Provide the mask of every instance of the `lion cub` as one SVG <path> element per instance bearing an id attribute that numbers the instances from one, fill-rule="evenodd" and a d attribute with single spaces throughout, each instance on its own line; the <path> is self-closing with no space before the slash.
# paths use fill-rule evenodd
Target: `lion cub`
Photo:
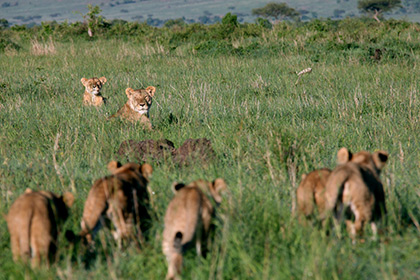
<path id="1" fill-rule="evenodd" d="M 328 178 L 331 173 L 331 169 L 324 168 L 323 169 L 315 170 L 307 174 L 303 174 L 301 182 L 297 190 L 297 203 L 299 216 L 300 215 L 308 218 L 313 214 L 314 210 L 314 206 L 316 205 L 319 213 L 323 213 L 325 208 L 325 186 Z"/>
<path id="2" fill-rule="evenodd" d="M 104 77 L 98 78 L 95 77 L 90 79 L 82 78 L 81 81 L 85 89 L 83 100 L 83 104 L 87 106 L 102 106 L 105 102 L 105 98 L 102 97 L 100 92 L 102 87 L 107 81 L 108 80 Z"/>
<path id="3" fill-rule="evenodd" d="M 125 105 L 121 108 L 114 114 L 107 119 L 115 117 L 120 117 L 134 123 L 139 121 L 143 125 L 151 131 L 152 127 L 149 117 L 149 111 L 152 104 L 152 99 L 155 93 L 156 87 L 150 86 L 145 89 L 139 89 L 135 90 L 131 88 L 126 88 L 126 93 L 128 100 Z"/>
<path id="4" fill-rule="evenodd" d="M 376 237 L 377 229 L 375 222 L 379 220 L 386 211 L 384 189 L 379 177 L 381 171 L 385 165 L 388 159 L 388 153 L 384 151 L 378 151 L 372 154 L 366 151 L 362 151 L 352 155 L 346 148 L 341 148 L 336 156 L 339 158 L 349 159 L 347 163 L 340 165 L 333 170 L 326 183 L 326 187 L 325 196 L 326 200 L 325 211 L 334 211 L 336 216 L 340 217 L 342 214 L 346 215 L 346 224 L 353 241 L 357 234 L 362 235 L 365 223 L 369 222 Z M 354 216 L 354 223 L 350 219 L 349 214 Z"/>
<path id="5" fill-rule="evenodd" d="M 57 247 L 58 226 L 68 218 L 68 209 L 74 204 L 74 197 L 71 193 L 67 192 L 60 197 L 51 192 L 43 191 L 34 191 L 27 189 L 24 194 L 18 197 L 12 205 L 6 218 L 10 234 L 11 246 L 14 261 L 21 259 L 26 262 L 30 257 L 32 267 L 36 267 L 40 265 L 42 259 L 45 260 L 48 267 L 50 260 L 54 259 L 55 254 Z"/>
<path id="6" fill-rule="evenodd" d="M 198 180 L 191 183 L 189 185 L 179 184 L 174 185 L 175 195 L 169 204 L 164 219 L 165 227 L 163 233 L 162 247 L 168 263 L 168 271 L 166 279 L 177 279 L 181 271 L 182 261 L 182 253 L 191 242 L 195 242 L 197 254 L 201 256 L 201 244 L 207 240 L 211 223 L 211 220 L 215 210 L 213 204 L 209 198 L 209 195 L 216 205 L 221 203 L 222 198 L 220 193 L 228 188 L 223 179 L 219 178 L 212 182 L 207 182 L 203 180 Z"/>
<path id="7" fill-rule="evenodd" d="M 132 238 L 133 240 L 143 242 L 143 237 L 142 232 L 148 228 L 150 221 L 148 209 L 149 198 L 147 188 L 148 181 L 153 171 L 152 165 L 146 164 L 141 165 L 134 163 L 128 163 L 122 166 L 119 162 L 111 161 L 108 165 L 108 170 L 113 174 L 100 179 L 94 183 L 89 193 L 86 201 L 84 207 L 79 236 L 86 239 L 89 244 L 92 240 L 92 232 L 94 233 L 106 224 L 106 220 L 112 222 L 114 229 L 112 232 L 114 239 L 118 241 L 120 247 L 122 240 Z"/>

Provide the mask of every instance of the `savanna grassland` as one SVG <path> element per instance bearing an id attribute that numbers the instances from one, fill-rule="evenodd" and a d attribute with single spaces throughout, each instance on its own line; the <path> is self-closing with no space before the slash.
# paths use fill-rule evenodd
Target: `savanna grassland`
<path id="1" fill-rule="evenodd" d="M 175 181 L 189 182 L 198 178 L 211 179 L 225 177 L 230 191 L 218 211 L 217 228 L 213 245 L 206 259 L 196 257 L 193 250 L 186 255 L 182 279 L 420 279 L 420 85 L 419 74 L 420 36 L 418 24 L 395 21 L 376 22 L 353 19 L 341 21 L 313 21 L 303 24 L 278 23 L 271 28 L 253 24 L 239 25 L 233 20 L 211 26 L 191 25 L 158 29 L 131 23 L 97 31 L 93 39 L 88 38 L 82 25 L 45 26 L 31 29 L 1 30 L 0 51 L 0 212 L 6 214 L 13 201 L 27 188 L 75 193 L 76 201 L 60 235 L 58 261 L 50 268 L 33 271 L 12 261 L 6 221 L 0 218 L 0 279 L 22 279 L 25 275 L 35 279 L 164 279 L 167 269 L 160 243 L 165 208 L 173 195 L 170 186 Z M 170 139 L 178 148 L 187 138 L 209 138 L 217 155 L 215 162 L 179 167 L 174 162 L 151 163 L 155 170 L 149 186 L 153 191 L 153 228 L 148 232 L 149 240 L 141 253 L 130 247 L 120 251 L 107 230 L 98 236 L 95 255 L 88 258 L 78 246 L 74 247 L 65 240 L 63 232 L 67 230 L 79 231 L 84 201 L 93 182 L 107 173 L 106 166 L 111 159 L 127 160 L 117 156 L 118 147 L 123 140 Z M 383 149 L 390 153 L 388 164 L 381 175 L 384 184 L 388 212 L 378 241 L 370 240 L 368 229 L 366 241 L 353 245 L 345 230 L 328 234 L 317 226 L 301 227 L 291 213 L 295 190 L 302 174 L 321 167 L 334 168 L 336 153 L 341 146 L 354 151 Z M 146 87 L 151 85 L 157 88 L 150 114 L 154 130 L 149 132 L 136 125 L 119 120 L 105 120 L 126 102 L 125 89 Z M 82 106 L 83 87 L 79 79 L 104 76 L 108 79 L 101 93 L 109 100 L 106 106 L 98 109 Z M 311 66 L 312 73 L 304 75 L 296 85 L 296 72 Z M 375 49 L 380 49 L 380 55 L 375 57 Z"/>

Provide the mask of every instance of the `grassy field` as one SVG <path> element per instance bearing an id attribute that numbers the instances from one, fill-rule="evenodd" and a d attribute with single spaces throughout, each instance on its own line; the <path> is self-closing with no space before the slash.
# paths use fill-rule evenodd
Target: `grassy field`
<path id="1" fill-rule="evenodd" d="M 199 178 L 211 180 L 217 177 L 224 177 L 232 194 L 224 200 L 218 212 L 216 238 L 207 259 L 197 258 L 192 251 L 185 258 L 183 279 L 420 279 L 420 133 L 420 83 L 417 68 L 419 35 L 413 24 L 398 32 L 374 32 L 375 44 L 384 44 L 390 50 L 406 44 L 413 50 L 405 56 L 388 56 L 377 62 L 365 58 L 366 49 L 330 51 L 320 43 L 318 52 L 313 52 L 307 42 L 317 35 L 315 31 L 298 32 L 289 40 L 282 38 L 283 26 L 279 25 L 255 39 L 271 46 L 287 46 L 266 51 L 263 46 L 259 53 L 235 54 L 202 54 L 188 42 L 173 49 L 157 43 L 138 42 L 134 39 L 60 40 L 44 40 L 17 36 L 13 39 L 23 47 L 19 50 L 7 49 L 0 56 L 0 213 L 6 213 L 14 200 L 27 188 L 75 193 L 76 202 L 63 229 L 79 230 L 84 201 L 93 181 L 107 174 L 106 165 L 110 160 L 117 159 L 116 151 L 123 140 L 169 139 L 179 146 L 187 139 L 205 137 L 211 140 L 218 158 L 206 167 L 196 165 L 180 168 L 171 162 L 153 163 L 154 173 L 149 186 L 154 190 L 154 225 L 146 247 L 141 254 L 130 248 L 120 252 L 108 233 L 102 234 L 103 242 L 97 242 L 97 254 L 86 268 L 86 258 L 60 235 L 59 261 L 52 268 L 33 271 L 12 261 L 6 221 L 0 218 L 0 279 L 22 279 L 26 274 L 35 279 L 163 279 L 166 273 L 166 263 L 160 247 L 164 211 L 172 196 L 170 187 L 173 181 L 189 182 Z M 313 227 L 301 227 L 291 213 L 295 178 L 298 184 L 301 174 L 322 167 L 334 167 L 336 153 L 340 147 L 348 147 L 351 151 L 384 149 L 390 153 L 388 164 L 381 175 L 385 190 L 388 212 L 384 232 L 379 241 L 367 240 L 353 245 L 344 230 L 341 237 Z M 156 86 L 155 101 L 150 112 L 154 130 L 150 133 L 135 125 L 118 120 L 106 121 L 104 117 L 113 113 L 126 102 L 125 89 L 150 86 Z M 108 80 L 103 89 L 103 95 L 108 98 L 108 105 L 99 109 L 82 107 L 83 87 L 79 79 L 104 75 Z M 295 85 L 297 77 L 294 73 L 308 67 L 313 67 L 312 73 L 305 76 Z M 239 38 L 230 42 L 237 47 L 253 43 Z M 340 32 L 328 35 L 339 43 L 346 40 Z M 357 33 L 359 43 L 370 42 L 363 33 Z M 386 45 L 385 36 L 395 36 L 395 41 Z M 58 138 L 58 149 L 53 148 Z"/>

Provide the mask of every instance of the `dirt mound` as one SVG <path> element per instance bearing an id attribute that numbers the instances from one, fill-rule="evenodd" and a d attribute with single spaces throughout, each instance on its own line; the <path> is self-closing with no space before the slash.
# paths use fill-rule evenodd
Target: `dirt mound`
<path id="1" fill-rule="evenodd" d="M 177 150 L 172 142 L 166 139 L 137 141 L 133 140 L 128 140 L 121 143 L 118 151 L 118 155 L 125 157 L 129 160 L 133 159 L 139 162 L 144 162 L 148 161 L 159 162 L 167 160 L 170 158 L 176 163 L 182 165 L 186 165 L 199 162 L 206 163 L 214 159 L 216 155 L 212 147 L 211 141 L 205 138 L 201 138 L 197 139 L 187 139 Z"/>
<path id="2" fill-rule="evenodd" d="M 154 161 L 161 161 L 172 157 L 173 152 L 174 154 L 175 148 L 173 142 L 166 139 L 162 139 L 158 140 L 146 140 L 142 141 L 128 140 L 121 143 L 119 149 L 117 153 L 121 156 L 133 159 L 139 162 Z"/>
<path id="3" fill-rule="evenodd" d="M 188 139 L 175 151 L 173 160 L 178 163 L 182 165 L 187 165 L 193 162 L 200 162 L 207 163 L 215 158 L 215 153 L 211 145 L 211 141 L 205 138 L 200 138 L 198 139 Z"/>

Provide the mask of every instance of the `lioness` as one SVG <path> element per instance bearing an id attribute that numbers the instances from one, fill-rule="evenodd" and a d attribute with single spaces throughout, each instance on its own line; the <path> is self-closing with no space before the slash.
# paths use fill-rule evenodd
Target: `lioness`
<path id="1" fill-rule="evenodd" d="M 150 222 L 150 216 L 148 211 L 149 197 L 147 189 L 148 182 L 153 170 L 152 166 L 146 163 L 142 165 L 134 163 L 128 163 L 122 166 L 119 162 L 111 161 L 108 165 L 108 170 L 113 174 L 100 179 L 94 183 L 89 193 L 86 201 L 84 207 L 79 236 L 86 239 L 89 244 L 92 240 L 92 232 L 94 233 L 107 223 L 105 221 L 111 221 L 115 229 L 112 232 L 114 239 L 118 241 L 119 246 L 121 246 L 121 240 L 131 238 L 137 242 L 143 243 L 143 231 L 147 230 Z"/>
<path id="2" fill-rule="evenodd" d="M 126 93 L 128 100 L 125 105 L 121 108 L 114 114 L 107 119 L 110 119 L 116 117 L 120 117 L 134 123 L 139 121 L 146 128 L 150 130 L 153 129 L 149 117 L 149 111 L 152 104 L 152 99 L 155 93 L 156 87 L 150 86 L 145 89 L 139 89 L 135 90 L 131 88 L 126 88 Z"/>
<path id="3" fill-rule="evenodd" d="M 197 254 L 201 256 L 201 244 L 206 241 L 209 233 L 212 217 L 214 213 L 214 207 L 208 196 L 218 205 L 222 202 L 221 192 L 227 189 L 227 185 L 223 179 L 219 178 L 212 182 L 207 182 L 203 180 L 198 180 L 193 182 L 188 185 L 182 184 L 174 184 L 175 195 L 169 204 L 164 219 L 165 226 L 163 234 L 162 248 L 168 263 L 168 271 L 166 279 L 177 279 L 181 271 L 182 261 L 182 253 L 191 242 L 195 241 Z"/>
<path id="4" fill-rule="evenodd" d="M 18 197 L 12 205 L 6 218 L 10 234 L 11 246 L 14 261 L 21 259 L 25 262 L 30 258 L 32 267 L 39 267 L 41 260 L 45 260 L 47 267 L 54 258 L 57 247 L 58 226 L 68 218 L 68 209 L 74 204 L 74 197 L 71 193 L 67 192 L 60 196 L 48 191 L 34 191 L 27 189 L 24 194 Z"/>
<path id="5" fill-rule="evenodd" d="M 378 151 L 372 154 L 366 151 L 362 151 L 352 155 L 346 148 L 341 148 L 338 153 L 338 157 L 343 157 L 349 160 L 347 163 L 340 165 L 333 170 L 327 181 L 325 195 L 326 200 L 325 211 L 334 211 L 339 218 L 343 213 L 345 215 L 347 227 L 352 238 L 354 240 L 357 234 L 362 234 L 365 222 L 371 222 L 371 227 L 376 237 L 377 229 L 375 222 L 379 220 L 386 211 L 384 189 L 379 177 L 380 172 L 385 165 L 388 159 L 388 153 L 384 151 Z M 355 221 L 350 220 L 349 214 L 354 215 Z"/>
<path id="6" fill-rule="evenodd" d="M 102 97 L 100 92 L 102 87 L 107 81 L 108 80 L 104 77 L 98 78 L 95 77 L 90 79 L 82 78 L 81 81 L 85 89 L 83 100 L 83 104 L 89 106 L 89 105 L 94 106 L 100 106 L 104 104 L 106 99 Z"/>

